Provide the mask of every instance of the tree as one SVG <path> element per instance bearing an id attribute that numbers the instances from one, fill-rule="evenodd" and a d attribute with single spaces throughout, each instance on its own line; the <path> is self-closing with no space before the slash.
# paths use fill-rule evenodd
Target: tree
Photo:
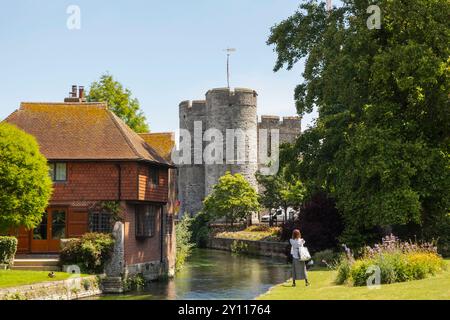
<path id="1" fill-rule="evenodd" d="M 277 209 L 280 207 L 284 208 L 285 220 L 286 222 L 288 220 L 287 213 L 289 207 L 299 207 L 304 200 L 305 192 L 306 191 L 300 180 L 289 178 L 287 174 L 287 170 L 281 169 L 276 175 L 266 176 L 259 174 L 256 175 L 258 182 L 262 187 L 263 191 L 260 193 L 259 200 L 263 206 L 269 209 Z M 272 225 L 272 219 L 270 219 L 268 224 Z"/>
<path id="2" fill-rule="evenodd" d="M 260 209 L 257 192 L 241 174 L 236 174 L 232 175 L 230 172 L 226 172 L 221 178 L 220 176 L 218 183 L 213 187 L 213 191 L 211 193 L 204 201 L 204 211 L 216 219 L 224 218 L 233 225 L 234 221 L 238 220 L 245 219 L 253 212 L 257 211 Z"/>
<path id="3" fill-rule="evenodd" d="M 338 245 L 338 238 L 341 234 L 343 230 L 343 226 L 342 219 L 337 210 L 333 199 L 328 197 L 326 193 L 322 192 L 318 192 L 313 195 L 304 201 L 301 207 L 300 214 L 296 219 L 285 222 L 282 227 L 281 240 L 286 241 L 292 237 L 292 233 L 294 229 L 300 229 L 303 238 L 306 240 L 308 248 L 312 252 L 316 252 L 328 249 L 337 249 Z"/>
<path id="4" fill-rule="evenodd" d="M 126 88 L 124 89 L 121 83 L 115 80 L 112 75 L 106 73 L 101 76 L 99 82 L 93 82 L 91 85 L 87 100 L 91 102 L 106 102 L 110 110 L 112 111 L 137 133 L 144 133 L 149 132 L 149 128 L 146 122 L 146 118 L 140 108 L 139 102 L 136 98 L 132 98 L 132 94 L 130 90 Z"/>
<path id="5" fill-rule="evenodd" d="M 295 96 L 298 113 L 302 115 L 317 108 L 319 116 L 314 127 L 306 131 L 299 139 L 290 155 L 290 169 L 296 172 L 309 189 L 324 190 L 332 196 L 345 221 L 345 240 L 361 245 L 368 230 L 409 225 L 420 226 L 421 237 L 427 238 L 446 235 L 436 233 L 449 228 L 435 228 L 443 224 L 449 226 L 450 182 L 450 112 L 448 103 L 450 39 L 449 25 L 450 3 L 446 0 L 373 1 L 363 0 L 344 0 L 342 6 L 327 12 L 324 3 L 309 1 L 301 5 L 299 11 L 273 28 L 268 43 L 274 46 L 278 56 L 275 71 L 285 66 L 289 69 L 301 59 L 305 59 L 304 82 L 296 87 Z M 369 4 L 377 4 L 382 11 L 381 29 L 368 29 L 367 24 Z"/>
<path id="6" fill-rule="evenodd" d="M 12 125 L 5 123 L 0 123 L 0 231 L 4 232 L 10 229 L 22 226 L 28 229 L 34 228 L 41 222 L 42 216 L 48 204 L 52 191 L 52 183 L 50 178 L 46 159 L 39 151 L 39 147 L 35 138 Z"/>

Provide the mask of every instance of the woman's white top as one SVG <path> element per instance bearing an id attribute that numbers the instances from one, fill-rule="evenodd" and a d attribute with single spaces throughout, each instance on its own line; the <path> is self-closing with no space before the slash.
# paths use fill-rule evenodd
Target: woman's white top
<path id="1" fill-rule="evenodd" d="M 291 254 L 295 259 L 299 259 L 299 248 L 304 246 L 303 245 L 305 244 L 305 240 L 301 238 L 297 239 L 290 239 L 291 249 Z"/>

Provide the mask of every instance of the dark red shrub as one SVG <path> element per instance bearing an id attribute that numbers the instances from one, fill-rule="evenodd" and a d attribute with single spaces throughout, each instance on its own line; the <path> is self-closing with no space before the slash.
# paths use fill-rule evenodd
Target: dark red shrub
<path id="1" fill-rule="evenodd" d="M 291 238 L 292 232 L 295 228 L 301 230 L 302 238 L 306 240 L 306 245 L 312 253 L 327 249 L 333 249 L 338 247 L 338 238 L 343 230 L 343 221 L 335 206 L 335 201 L 327 196 L 325 192 L 319 192 L 312 196 L 310 200 L 306 202 L 301 208 L 299 218 L 294 220 L 287 221 L 282 227 L 281 240 L 286 241 Z"/>

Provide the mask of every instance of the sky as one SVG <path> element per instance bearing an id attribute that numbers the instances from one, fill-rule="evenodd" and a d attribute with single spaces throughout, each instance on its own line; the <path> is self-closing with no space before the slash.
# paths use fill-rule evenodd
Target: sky
<path id="1" fill-rule="evenodd" d="M 231 87 L 241 87 L 252 88 L 258 92 L 258 114 L 288 116 L 297 114 L 293 97 L 294 87 L 302 81 L 303 64 L 299 64 L 289 71 L 272 72 L 277 57 L 272 47 L 265 45 L 272 26 L 293 14 L 300 4 L 299 0 L 177 0 L 166 1 L 140 0 L 39 0 L 0 1 L 0 120 L 4 118 L 17 109 L 22 101 L 45 102 L 60 102 L 67 96 L 72 84 L 88 86 L 106 72 L 111 74 L 137 97 L 149 123 L 152 132 L 176 131 L 178 127 L 178 106 L 181 101 L 203 99 L 207 89 L 226 86 L 226 54 L 223 49 L 230 47 L 238 49 L 231 57 Z M 72 15 L 66 11 L 71 4 L 80 7 L 80 29 L 69 29 L 66 22 Z M 303 128 L 312 123 L 315 114 L 306 115 L 302 122 Z"/>

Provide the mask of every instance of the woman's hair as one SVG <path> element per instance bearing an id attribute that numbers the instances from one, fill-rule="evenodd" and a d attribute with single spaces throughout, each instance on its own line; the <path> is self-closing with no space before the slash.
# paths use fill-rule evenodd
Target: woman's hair
<path id="1" fill-rule="evenodd" d="M 294 229 L 292 235 L 292 239 L 297 239 L 301 238 L 301 235 L 300 230 L 296 229 Z"/>

